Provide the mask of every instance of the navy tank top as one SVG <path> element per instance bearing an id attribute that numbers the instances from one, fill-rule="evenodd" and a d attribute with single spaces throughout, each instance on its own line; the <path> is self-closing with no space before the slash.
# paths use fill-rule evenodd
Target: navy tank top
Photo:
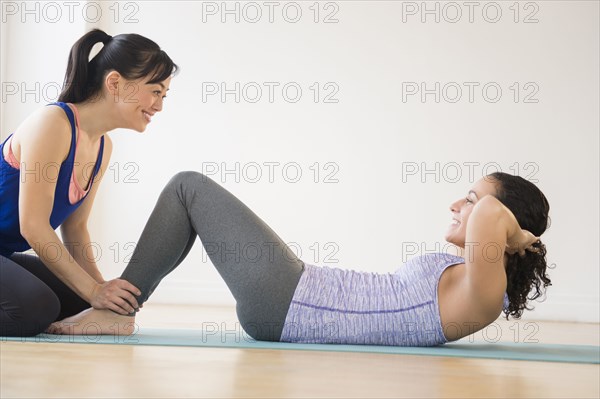
<path id="1" fill-rule="evenodd" d="M 0 255 L 8 257 L 15 252 L 22 252 L 32 248 L 20 233 L 19 214 L 18 204 L 19 200 L 19 185 L 21 170 L 14 167 L 7 162 L 2 154 L 4 146 L 14 133 L 9 136 L 0 146 Z M 61 163 L 54 195 L 54 202 L 49 222 L 54 230 L 61 225 L 67 217 L 81 205 L 91 190 L 92 185 L 102 163 L 104 137 L 101 138 L 99 151 L 87 193 L 78 201 L 72 204 L 69 199 L 69 191 L 75 163 L 76 137 L 76 124 L 73 112 L 67 104 L 62 102 L 54 102 L 46 105 L 58 105 L 65 111 L 71 125 L 72 135 L 71 145 L 67 159 Z M 26 167 L 24 178 L 37 178 L 43 171 L 41 167 L 34 168 Z M 34 173 L 39 174 L 34 177 Z"/>

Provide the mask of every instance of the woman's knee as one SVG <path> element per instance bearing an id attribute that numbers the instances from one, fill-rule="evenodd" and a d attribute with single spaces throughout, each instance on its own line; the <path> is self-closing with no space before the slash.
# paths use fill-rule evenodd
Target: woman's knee
<path id="1" fill-rule="evenodd" d="M 189 170 L 191 171 L 181 171 L 175 174 L 169 181 L 166 185 L 173 186 L 178 186 L 182 184 L 200 183 L 204 183 L 212 180 L 207 176 L 199 172 Z"/>
<path id="2" fill-rule="evenodd" d="M 34 336 L 45 331 L 50 324 L 56 320 L 60 312 L 60 301 L 53 291 L 46 287 L 46 289 L 35 290 L 31 292 L 23 293 L 14 298 L 4 298 L 2 310 L 1 308 L 0 336 Z"/>

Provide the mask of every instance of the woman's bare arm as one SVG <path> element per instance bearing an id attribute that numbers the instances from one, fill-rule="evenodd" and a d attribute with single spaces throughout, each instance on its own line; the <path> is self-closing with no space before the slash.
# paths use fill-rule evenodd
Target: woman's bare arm
<path id="1" fill-rule="evenodd" d="M 99 283 L 104 283 L 105 281 L 100 272 L 96 263 L 94 248 L 88 229 L 88 222 L 98 190 L 108 167 L 112 152 L 112 141 L 108 135 L 104 135 L 104 147 L 102 163 L 89 193 L 84 201 L 61 225 L 60 229 L 63 241 L 65 245 L 77 263 L 91 276 Z"/>
<path id="2" fill-rule="evenodd" d="M 486 195 L 475 204 L 468 220 L 465 241 L 465 259 L 467 274 L 467 284 L 472 298 L 480 305 L 482 309 L 501 308 L 503 295 L 507 285 L 507 278 L 504 266 L 504 255 L 509 235 L 514 234 L 515 228 L 519 229 L 516 219 L 512 220 L 503 207 L 502 203 L 491 195 Z"/>
<path id="3" fill-rule="evenodd" d="M 61 164 L 67 157 L 71 141 L 71 127 L 62 110 L 57 107 L 44 107 L 29 118 L 19 127 L 20 149 L 19 217 L 21 234 L 47 267 L 62 281 L 82 298 L 93 305 L 126 314 L 132 312 L 132 305 L 137 308 L 137 301 L 131 293 L 137 294 L 138 290 L 129 283 L 122 280 L 111 282 L 110 287 L 105 287 L 97 282 L 78 264 L 61 241 L 50 224 L 50 218 L 54 202 L 54 194 Z M 123 298 L 127 298 L 128 305 Z"/>

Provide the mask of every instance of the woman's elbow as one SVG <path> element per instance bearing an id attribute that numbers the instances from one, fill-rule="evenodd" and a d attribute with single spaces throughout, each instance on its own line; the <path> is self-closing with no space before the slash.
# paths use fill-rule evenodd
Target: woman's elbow
<path id="1" fill-rule="evenodd" d="M 33 247 L 32 242 L 39 242 L 42 237 L 47 234 L 48 229 L 52 229 L 48 222 L 45 223 L 37 221 L 29 220 L 20 221 L 20 233 L 23 238 Z"/>

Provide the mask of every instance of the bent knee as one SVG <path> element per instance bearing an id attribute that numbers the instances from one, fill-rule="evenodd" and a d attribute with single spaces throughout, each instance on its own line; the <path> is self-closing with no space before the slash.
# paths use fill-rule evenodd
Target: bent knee
<path id="1" fill-rule="evenodd" d="M 176 173 L 170 180 L 168 184 L 175 184 L 175 185 L 183 183 L 198 182 L 204 182 L 212 180 L 207 176 L 199 172 L 190 170 L 188 171 L 181 171 Z"/>
<path id="2" fill-rule="evenodd" d="M 20 336 L 25 337 L 37 335 L 45 331 L 50 324 L 56 320 L 60 312 L 60 302 L 54 293 L 34 293 L 26 299 L 4 305 L 0 311 L 1 315 L 0 320 L 0 336 Z"/>

